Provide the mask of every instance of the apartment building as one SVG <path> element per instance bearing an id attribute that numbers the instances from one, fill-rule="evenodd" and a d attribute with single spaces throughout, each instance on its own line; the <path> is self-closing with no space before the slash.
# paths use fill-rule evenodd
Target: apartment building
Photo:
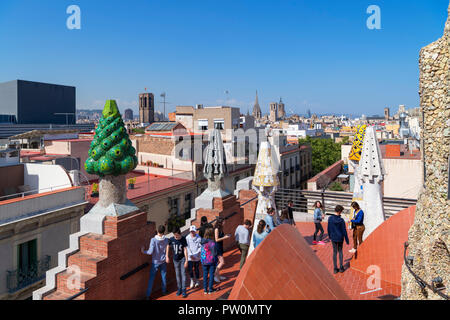
<path id="1" fill-rule="evenodd" d="M 32 163 L 19 163 L 19 153 L 5 149 L 0 151 L 0 191 L 0 257 L 0 299 L 12 300 L 19 299 L 27 299 L 31 297 L 32 292 L 43 285 L 46 271 L 57 265 L 57 253 L 69 246 L 69 235 L 79 230 L 79 219 L 84 213 L 84 209 L 87 203 L 84 188 L 74 186 L 68 173 L 60 165 L 52 165 Z M 7 152 L 8 156 L 2 157 Z"/>
<path id="2" fill-rule="evenodd" d="M 241 120 L 240 109 L 235 107 L 222 106 L 208 107 L 204 107 L 200 104 L 195 107 L 191 106 L 176 106 L 176 121 L 182 123 L 189 132 L 197 133 L 201 133 L 214 128 L 220 130 L 224 141 L 231 141 L 231 129 L 240 129 Z"/>
<path id="3" fill-rule="evenodd" d="M 302 189 L 307 187 L 307 180 L 312 176 L 312 152 L 310 146 L 300 146 L 297 144 L 288 144 L 286 136 L 275 133 L 269 140 L 273 147 L 273 151 L 276 158 L 276 162 L 279 167 L 279 174 L 280 188 L 287 189 Z"/>

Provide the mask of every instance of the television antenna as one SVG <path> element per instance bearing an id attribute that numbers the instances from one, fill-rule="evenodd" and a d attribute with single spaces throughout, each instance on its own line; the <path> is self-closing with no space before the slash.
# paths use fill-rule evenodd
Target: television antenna
<path id="1" fill-rule="evenodd" d="M 165 92 L 161 93 L 160 97 L 164 98 L 163 99 L 163 101 L 159 103 L 163 103 L 163 121 L 165 118 L 165 114 L 166 104 L 170 104 L 170 102 L 166 102 L 166 93 Z"/>

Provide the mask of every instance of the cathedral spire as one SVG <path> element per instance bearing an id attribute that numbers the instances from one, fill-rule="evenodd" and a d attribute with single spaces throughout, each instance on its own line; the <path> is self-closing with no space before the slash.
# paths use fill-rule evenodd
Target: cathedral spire
<path id="1" fill-rule="evenodd" d="M 252 114 L 255 119 L 257 119 L 261 118 L 261 111 L 260 106 L 258 100 L 258 94 L 256 89 L 256 96 L 254 105 Z"/>

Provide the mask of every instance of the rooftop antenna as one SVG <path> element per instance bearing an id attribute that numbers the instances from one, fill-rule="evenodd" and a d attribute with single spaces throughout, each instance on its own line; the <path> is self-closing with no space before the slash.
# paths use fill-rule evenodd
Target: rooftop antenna
<path id="1" fill-rule="evenodd" d="M 164 98 L 163 99 L 163 101 L 159 103 L 163 103 L 164 108 L 163 111 L 163 120 L 164 122 L 165 116 L 166 111 L 165 113 L 166 104 L 170 104 L 170 102 L 166 102 L 166 93 L 164 92 L 162 93 L 161 93 L 160 97 Z"/>

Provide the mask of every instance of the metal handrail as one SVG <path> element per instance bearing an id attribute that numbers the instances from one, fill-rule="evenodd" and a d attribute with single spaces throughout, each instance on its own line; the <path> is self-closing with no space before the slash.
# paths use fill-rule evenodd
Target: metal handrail
<path id="1" fill-rule="evenodd" d="M 77 293 L 65 299 L 66 300 L 72 300 L 83 294 L 88 291 L 89 288 L 84 288 L 86 289 L 79 289 L 81 290 Z"/>
<path id="2" fill-rule="evenodd" d="M 313 191 L 289 189 L 279 189 L 275 194 L 275 199 L 277 206 L 282 207 L 291 199 L 294 203 L 294 210 L 303 212 L 307 212 L 310 208 L 309 205 L 313 202 L 317 200 L 321 201 L 325 210 L 325 213 L 330 212 L 334 212 L 334 206 L 338 204 L 344 206 L 344 208 L 349 209 L 353 196 L 351 193 L 342 193 L 323 191 Z M 413 199 L 406 199 L 383 197 L 383 203 L 386 219 L 403 209 L 407 208 L 416 204 L 417 200 Z"/>
<path id="3" fill-rule="evenodd" d="M 128 272 L 120 277 L 120 280 L 124 280 L 128 278 L 141 270 L 142 270 L 148 266 L 149 266 L 149 263 L 147 262 L 139 266 Z"/>
<path id="4" fill-rule="evenodd" d="M 435 288 L 433 287 L 435 286 L 430 285 L 422 279 L 416 274 L 412 271 L 407 260 L 406 253 L 409 243 L 405 241 L 404 246 L 404 263 L 408 270 L 422 289 L 423 290 L 426 286 L 436 294 L 447 300 L 449 300 L 449 296 L 444 294 Z"/>

